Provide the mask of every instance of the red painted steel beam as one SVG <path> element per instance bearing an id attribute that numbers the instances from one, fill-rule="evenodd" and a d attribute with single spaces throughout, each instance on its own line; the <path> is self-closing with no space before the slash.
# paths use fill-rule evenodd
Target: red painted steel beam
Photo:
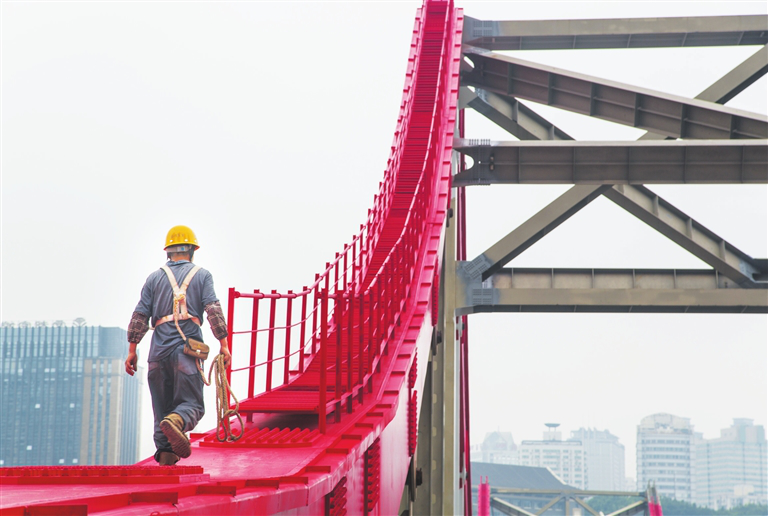
<path id="1" fill-rule="evenodd" d="M 306 329 L 312 317 L 312 335 L 301 342 L 305 363 L 278 386 L 279 376 L 267 380 L 266 391 L 243 401 L 240 408 L 250 416 L 238 442 L 217 442 L 214 431 L 190 435 L 194 454 L 182 463 L 193 470 L 154 466 L 153 458 L 120 470 L 99 469 L 97 474 L 72 476 L 70 467 L 57 477 L 30 468 L 15 476 L 0 468 L 3 494 L 0 511 L 25 513 L 36 507 L 48 506 L 63 512 L 141 514 L 267 514 L 289 511 L 295 514 L 354 513 L 396 514 L 411 458 L 408 443 L 409 418 L 418 420 L 418 406 L 407 408 L 425 378 L 427 359 L 416 361 L 417 355 L 427 356 L 431 342 L 433 289 L 436 281 L 451 182 L 450 165 L 457 104 L 463 15 L 451 2 L 427 0 L 417 16 L 398 126 L 387 171 L 369 216 L 358 235 L 316 276 L 314 284 L 293 294 L 229 291 L 228 322 L 234 355 L 251 351 L 250 366 L 229 371 L 228 378 L 251 378 L 249 390 L 257 388 L 256 369 L 270 375 L 275 361 L 291 359 L 280 352 L 291 354 L 287 336 L 294 324 L 286 314 L 286 327 L 276 327 L 277 316 L 293 300 L 301 298 L 310 312 L 303 310 L 299 327 Z M 358 480 L 366 470 L 366 453 L 376 442 L 381 458 L 366 490 Z M 267 332 L 267 361 L 256 365 L 256 338 L 259 332 Z M 261 299 L 269 299 L 268 326 L 261 327 L 257 308 Z M 234 304 L 243 304 L 252 312 L 252 320 L 235 320 Z M 346 403 L 351 412 L 326 420 L 327 412 Z M 352 373 L 355 359 L 368 366 L 361 378 Z M 366 356 L 354 357 L 353 343 L 361 338 Z M 341 311 L 346 305 L 363 311 L 359 319 Z M 327 381 L 329 373 L 347 381 Z M 66 482 L 70 489 L 51 489 Z M 277 342 L 284 332 L 287 342 Z"/>

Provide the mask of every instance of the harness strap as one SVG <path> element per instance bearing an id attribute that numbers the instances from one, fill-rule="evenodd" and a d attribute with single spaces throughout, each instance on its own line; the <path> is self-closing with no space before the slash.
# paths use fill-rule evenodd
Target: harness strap
<path id="1" fill-rule="evenodd" d="M 198 265 L 194 266 L 185 277 L 181 287 L 180 288 L 173 273 L 167 265 L 163 265 L 161 268 L 165 273 L 172 287 L 174 293 L 173 300 L 173 314 L 161 318 L 156 322 L 155 327 L 163 323 L 173 320 L 182 338 L 186 340 L 186 337 L 179 325 L 179 320 L 193 320 L 196 324 L 201 325 L 200 320 L 196 317 L 190 316 L 187 310 L 186 301 L 186 291 L 193 277 L 202 268 Z"/>

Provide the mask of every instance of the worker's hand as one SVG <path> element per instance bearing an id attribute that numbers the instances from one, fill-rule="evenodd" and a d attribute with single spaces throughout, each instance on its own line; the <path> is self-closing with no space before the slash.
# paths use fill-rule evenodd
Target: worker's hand
<path id="1" fill-rule="evenodd" d="M 224 368 L 228 368 L 231 362 L 231 356 L 230 352 L 227 347 L 221 345 L 220 354 L 224 356 Z"/>
<path id="2" fill-rule="evenodd" d="M 125 369 L 127 374 L 133 376 L 137 370 L 137 362 L 138 358 L 136 352 L 129 352 L 128 356 L 125 362 Z"/>

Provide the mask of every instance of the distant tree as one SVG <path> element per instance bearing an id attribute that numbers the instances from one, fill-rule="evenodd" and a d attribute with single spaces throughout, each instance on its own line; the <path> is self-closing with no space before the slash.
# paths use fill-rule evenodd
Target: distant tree
<path id="1" fill-rule="evenodd" d="M 734 507 L 726 512 L 722 513 L 731 516 L 768 516 L 768 505 L 748 504 L 750 505 L 746 505 Z M 718 515 L 722 514 L 718 511 Z"/>
<path id="2" fill-rule="evenodd" d="M 664 516 L 702 516 L 717 515 L 722 514 L 713 509 L 702 507 L 686 502 L 662 496 L 661 501 L 662 511 Z"/>

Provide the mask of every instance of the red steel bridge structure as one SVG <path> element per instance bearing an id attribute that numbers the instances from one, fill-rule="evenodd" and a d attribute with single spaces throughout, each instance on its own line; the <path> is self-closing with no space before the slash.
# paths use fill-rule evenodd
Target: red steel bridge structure
<path id="1" fill-rule="evenodd" d="M 249 356 L 248 365 L 228 371 L 228 379 L 247 390 L 238 406 L 245 426 L 231 425 L 239 440 L 221 442 L 217 430 L 191 434 L 194 454 L 178 466 L 160 468 L 151 458 L 132 466 L 92 466 L 0 468 L 0 514 L 19 514 L 451 514 L 472 513 L 469 449 L 468 315 L 483 312 L 564 312 L 768 313 L 768 263 L 747 255 L 651 191 L 646 184 L 768 183 L 768 118 L 723 105 L 767 72 L 768 16 L 566 21 L 486 21 L 469 18 L 450 1 L 426 0 L 416 16 L 399 116 L 386 171 L 367 218 L 356 234 L 305 287 L 287 292 L 229 289 L 228 312 L 233 357 Z M 712 266 L 703 270 L 509 269 L 507 263 L 601 194 Z M 499 53 L 504 50 L 672 47 L 755 44 L 758 52 L 692 100 L 538 64 Z M 500 184 L 572 184 L 572 188 L 479 256 L 467 259 L 465 187 Z M 649 131 L 637 142 L 578 142 L 518 100 L 547 105 Z M 509 132 L 515 139 L 508 142 L 464 140 L 463 111 L 473 108 Z M 633 513 L 662 514 L 656 500 L 648 500 Z"/>

